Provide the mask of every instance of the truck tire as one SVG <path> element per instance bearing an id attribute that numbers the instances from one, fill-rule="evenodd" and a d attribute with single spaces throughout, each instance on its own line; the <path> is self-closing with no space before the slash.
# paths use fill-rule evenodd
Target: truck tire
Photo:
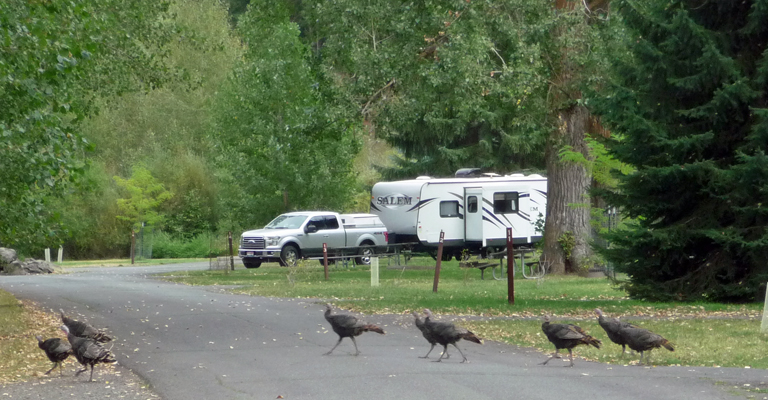
<path id="1" fill-rule="evenodd" d="M 285 267 L 294 267 L 298 265 L 298 261 L 300 257 L 300 253 L 298 248 L 294 244 L 285 245 L 281 251 L 280 258 L 280 264 Z"/>
<path id="2" fill-rule="evenodd" d="M 250 269 L 254 268 L 258 268 L 261 266 L 262 262 L 263 261 L 249 260 L 244 259 L 243 262 L 244 267 Z"/>
<path id="3" fill-rule="evenodd" d="M 360 257 L 355 258 L 355 263 L 358 265 L 371 265 L 371 257 L 375 256 L 375 251 L 374 247 L 369 244 L 363 244 L 360 249 L 358 253 Z"/>

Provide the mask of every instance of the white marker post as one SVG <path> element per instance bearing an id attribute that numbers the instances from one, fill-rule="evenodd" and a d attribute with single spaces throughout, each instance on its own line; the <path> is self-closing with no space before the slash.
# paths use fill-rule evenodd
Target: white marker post
<path id="1" fill-rule="evenodd" d="M 371 276 L 371 286 L 374 287 L 378 287 L 379 285 L 379 258 L 377 257 L 372 257 L 370 258 L 371 262 L 370 264 Z"/>
<path id="2" fill-rule="evenodd" d="M 58 263 L 62 263 L 63 259 L 63 246 L 60 246 L 58 250 L 58 258 L 57 256 Z"/>
<path id="3" fill-rule="evenodd" d="M 768 286 L 766 289 L 766 295 L 764 309 L 761 325 L 761 332 L 764 333 L 768 332 Z"/>
<path id="4" fill-rule="evenodd" d="M 44 252 L 45 256 L 45 261 L 49 263 L 51 262 L 50 248 L 46 248 Z"/>

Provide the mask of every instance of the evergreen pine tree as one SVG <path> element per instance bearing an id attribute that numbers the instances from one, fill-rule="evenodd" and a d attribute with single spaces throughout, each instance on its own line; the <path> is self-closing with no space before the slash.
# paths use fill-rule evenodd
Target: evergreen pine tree
<path id="1" fill-rule="evenodd" d="M 768 142 L 768 0 L 727 1 L 675 0 L 617 0 L 611 4 L 630 30 L 627 57 L 615 63 L 615 77 L 606 96 L 595 101 L 597 111 L 615 135 L 609 146 L 617 159 L 635 166 L 637 171 L 621 177 L 619 188 L 605 197 L 633 221 L 608 235 L 611 246 L 603 254 L 630 277 L 626 287 L 632 297 L 661 300 L 684 300 L 751 301 L 760 295 L 759 286 L 768 279 L 768 160 L 765 152 Z"/>

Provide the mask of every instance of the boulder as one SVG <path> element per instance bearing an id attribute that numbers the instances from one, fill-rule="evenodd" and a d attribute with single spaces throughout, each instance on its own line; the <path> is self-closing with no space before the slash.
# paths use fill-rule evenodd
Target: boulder
<path id="1" fill-rule="evenodd" d="M 3 268 L 18 259 L 15 250 L 8 248 L 0 247 L 0 270 L 5 269 Z"/>
<path id="2" fill-rule="evenodd" d="M 43 260 L 36 260 L 31 258 L 26 260 L 22 263 L 22 268 L 26 273 L 31 274 L 53 273 L 54 269 L 52 264 Z"/>
<path id="3" fill-rule="evenodd" d="M 14 260 L 14 261 L 4 266 L 2 272 L 9 275 L 28 275 L 22 264 L 19 260 Z"/>

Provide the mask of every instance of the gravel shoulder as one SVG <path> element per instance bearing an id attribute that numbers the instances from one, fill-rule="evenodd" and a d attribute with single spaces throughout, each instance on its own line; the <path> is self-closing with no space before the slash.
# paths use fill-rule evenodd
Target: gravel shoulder
<path id="1" fill-rule="evenodd" d="M 59 376 L 58 369 L 53 371 L 50 376 L 43 376 L 24 382 L 5 384 L 0 387 L 0 399 L 34 399 L 57 400 L 66 398 L 87 399 L 118 399 L 141 400 L 160 399 L 140 377 L 120 365 L 98 365 L 94 370 L 94 382 L 88 382 L 89 371 L 75 377 L 76 368 L 74 363 L 67 361 L 64 367 L 63 376 Z"/>

